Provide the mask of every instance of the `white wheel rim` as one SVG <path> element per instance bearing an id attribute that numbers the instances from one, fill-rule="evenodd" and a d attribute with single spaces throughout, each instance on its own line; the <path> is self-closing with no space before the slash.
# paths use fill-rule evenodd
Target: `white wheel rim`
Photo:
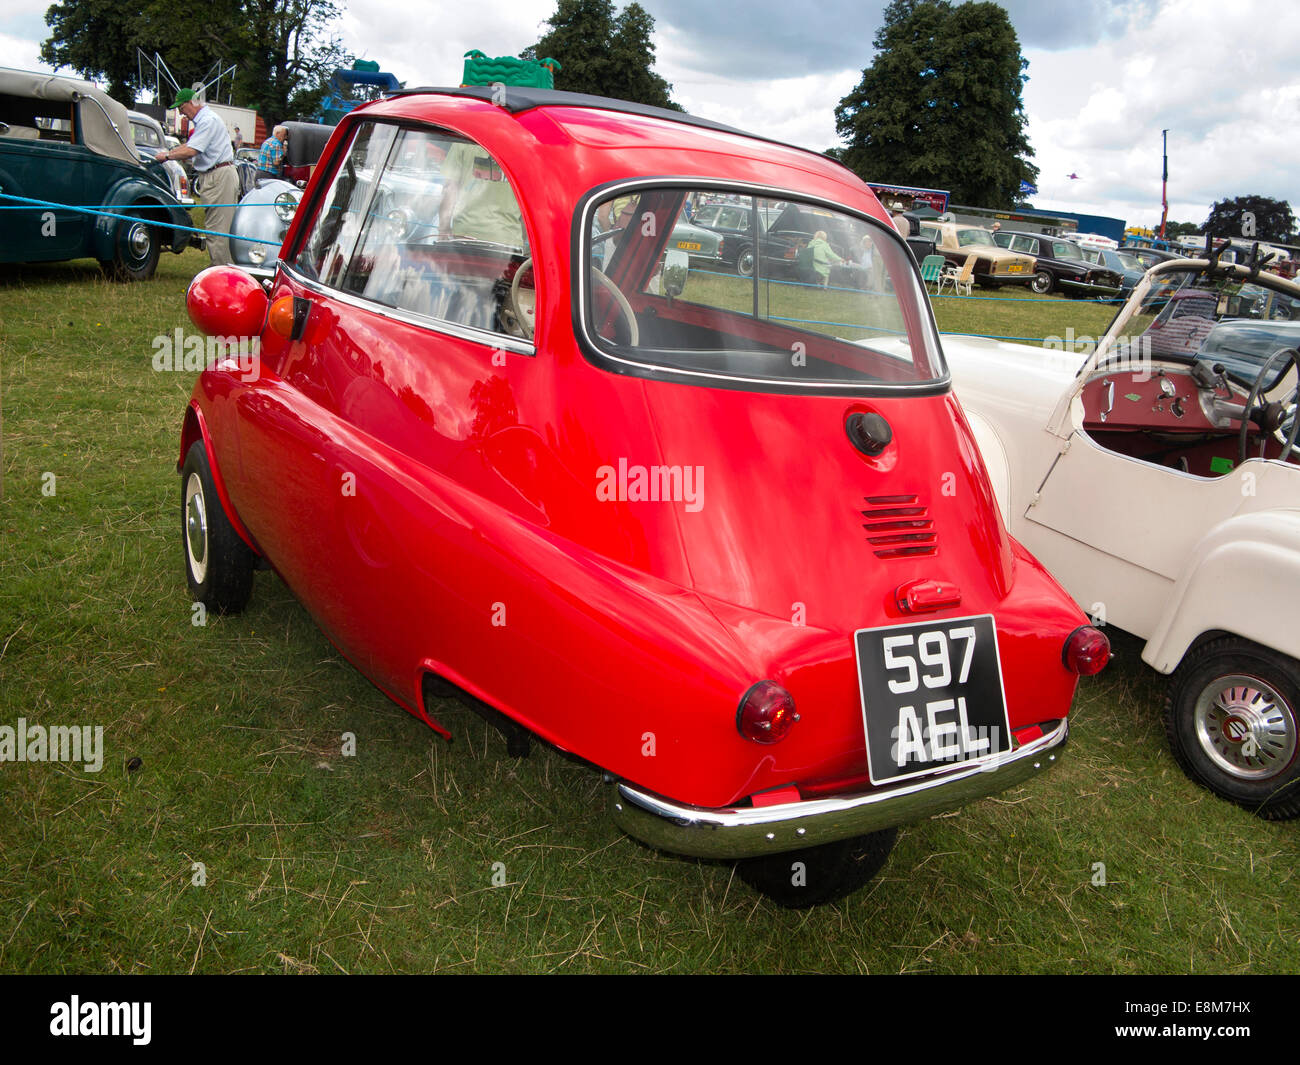
<path id="1" fill-rule="evenodd" d="M 1297 748 L 1297 724 L 1295 710 L 1272 686 L 1255 677 L 1235 674 L 1216 678 L 1204 687 L 1194 706 L 1194 727 L 1201 749 L 1216 767 L 1237 778 L 1250 781 L 1270 779 L 1283 772 L 1292 764 Z"/>
<path id="2" fill-rule="evenodd" d="M 203 491 L 202 480 L 196 471 L 190 474 L 186 484 L 185 507 L 185 541 L 188 567 L 195 583 L 202 584 L 205 579 L 208 559 L 206 507 Z"/>

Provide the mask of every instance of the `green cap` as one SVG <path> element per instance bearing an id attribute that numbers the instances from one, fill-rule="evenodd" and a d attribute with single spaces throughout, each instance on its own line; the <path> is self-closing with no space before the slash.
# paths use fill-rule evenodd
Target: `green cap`
<path id="1" fill-rule="evenodd" d="M 179 109 L 185 103 L 191 102 L 195 99 L 196 95 L 195 91 L 191 89 L 181 89 L 178 93 L 176 99 L 170 107 L 171 110 Z"/>

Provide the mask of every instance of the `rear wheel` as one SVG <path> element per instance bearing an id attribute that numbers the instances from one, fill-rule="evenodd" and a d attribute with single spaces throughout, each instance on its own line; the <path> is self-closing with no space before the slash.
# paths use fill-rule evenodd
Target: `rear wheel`
<path id="1" fill-rule="evenodd" d="M 1209 642 L 1192 652 L 1171 679 L 1165 713 L 1166 730 L 1173 754 L 1184 772 L 1195 782 L 1269 820 L 1288 820 L 1300 816 L 1300 662 L 1244 639 L 1229 638 Z"/>
<path id="2" fill-rule="evenodd" d="M 736 863 L 736 872 L 744 882 L 779 905 L 788 908 L 807 908 L 841 899 L 865 886 L 884 865 L 895 844 L 898 828 L 890 828 L 865 835 L 801 850 L 742 860 Z"/>
<path id="3" fill-rule="evenodd" d="M 750 247 L 743 247 L 738 254 L 736 264 L 736 269 L 739 276 L 748 277 L 752 276 L 754 272 L 754 250 Z"/>
<path id="4" fill-rule="evenodd" d="M 203 441 L 199 440 L 192 444 L 187 454 L 181 476 L 182 542 L 188 588 L 193 600 L 218 613 L 237 613 L 243 610 L 250 596 L 257 557 L 233 528 L 217 495 Z"/>
<path id="5" fill-rule="evenodd" d="M 1034 276 L 1030 284 L 1032 291 L 1038 294 L 1043 295 L 1049 294 L 1052 290 L 1054 286 L 1054 280 L 1051 274 L 1046 271 L 1040 270 Z"/>

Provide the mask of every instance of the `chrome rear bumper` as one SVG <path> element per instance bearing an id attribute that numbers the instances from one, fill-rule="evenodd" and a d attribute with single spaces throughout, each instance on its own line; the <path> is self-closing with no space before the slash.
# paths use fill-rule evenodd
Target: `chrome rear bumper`
<path id="1" fill-rule="evenodd" d="M 735 859 L 805 848 L 923 820 L 1013 787 L 1053 765 L 1069 734 L 1065 719 L 1044 724 L 1044 734 L 992 762 L 856 794 L 762 807 L 701 808 L 678 804 L 619 781 L 612 795 L 612 817 L 624 832 L 660 850 L 704 858 Z"/>

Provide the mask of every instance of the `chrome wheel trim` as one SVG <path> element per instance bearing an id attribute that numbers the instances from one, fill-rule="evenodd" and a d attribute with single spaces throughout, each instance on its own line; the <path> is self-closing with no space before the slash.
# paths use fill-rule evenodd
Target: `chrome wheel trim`
<path id="1" fill-rule="evenodd" d="M 1215 678 L 1204 686 L 1194 705 L 1193 721 L 1196 737 L 1202 751 L 1216 768 L 1238 779 L 1249 781 L 1263 781 L 1279 775 L 1291 765 L 1297 749 L 1297 721 L 1295 708 L 1271 686 L 1258 678 L 1240 673 Z"/>
<path id="2" fill-rule="evenodd" d="M 147 258 L 152 245 L 152 238 L 147 226 L 141 222 L 135 222 L 130 225 L 126 235 L 126 245 L 133 259 L 142 260 Z"/>
<path id="3" fill-rule="evenodd" d="M 197 472 L 192 472 L 186 482 L 185 515 L 187 565 L 196 584 L 202 584 L 206 577 L 208 558 L 208 542 L 206 508 L 201 477 Z"/>

